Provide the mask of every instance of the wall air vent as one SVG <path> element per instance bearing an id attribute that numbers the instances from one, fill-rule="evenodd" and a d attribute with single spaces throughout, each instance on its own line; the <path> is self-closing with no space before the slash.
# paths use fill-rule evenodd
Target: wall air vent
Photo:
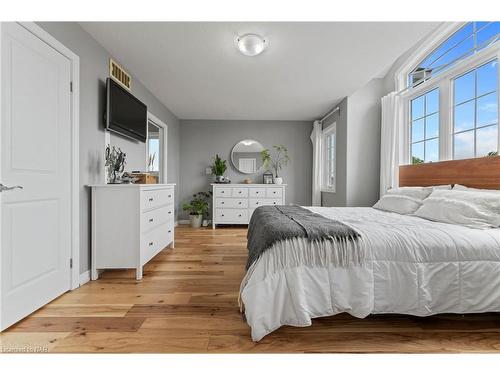
<path id="1" fill-rule="evenodd" d="M 124 69 L 111 59 L 109 61 L 110 77 L 118 83 L 125 88 L 129 90 L 131 89 L 131 76 L 127 73 L 124 70 Z"/>

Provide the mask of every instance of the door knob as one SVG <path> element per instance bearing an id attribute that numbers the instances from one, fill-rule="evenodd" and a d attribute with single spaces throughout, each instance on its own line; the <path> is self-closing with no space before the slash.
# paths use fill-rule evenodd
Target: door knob
<path id="1" fill-rule="evenodd" d="M 17 189 L 23 189 L 23 187 L 18 185 L 16 186 L 9 187 L 4 185 L 0 183 L 0 192 L 5 191 Z"/>

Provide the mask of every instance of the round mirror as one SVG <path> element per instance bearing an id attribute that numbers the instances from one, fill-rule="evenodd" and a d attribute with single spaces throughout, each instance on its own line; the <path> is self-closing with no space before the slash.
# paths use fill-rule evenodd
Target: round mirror
<path id="1" fill-rule="evenodd" d="M 233 148 L 231 154 L 231 159 L 234 166 L 239 172 L 246 174 L 252 174 L 257 172 L 261 169 L 263 164 L 261 156 L 261 152 L 265 148 L 257 141 L 248 139 L 238 142 Z"/>

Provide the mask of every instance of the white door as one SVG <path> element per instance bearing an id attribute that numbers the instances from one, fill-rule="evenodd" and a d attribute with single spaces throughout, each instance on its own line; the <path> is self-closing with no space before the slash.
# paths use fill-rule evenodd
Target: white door
<path id="1" fill-rule="evenodd" d="M 0 183 L 8 187 L 19 185 L 22 189 L 3 190 L 0 194 L 1 226 L 1 288 L 0 329 L 4 329 L 70 289 L 71 225 L 71 150 L 70 61 L 17 23 L 3 23 L 1 39 L 1 70 Z"/>
<path id="2" fill-rule="evenodd" d="M 239 171 L 243 172 L 244 173 L 255 173 L 256 171 L 256 159 L 254 158 L 240 158 L 238 167 Z"/>

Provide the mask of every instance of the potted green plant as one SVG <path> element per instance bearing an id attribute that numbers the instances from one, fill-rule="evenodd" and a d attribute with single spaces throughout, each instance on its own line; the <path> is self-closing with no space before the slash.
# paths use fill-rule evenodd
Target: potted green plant
<path id="1" fill-rule="evenodd" d="M 227 169 L 226 160 L 222 160 L 218 154 L 216 154 L 216 155 L 213 159 L 213 163 L 211 167 L 211 168 L 212 173 L 215 177 L 216 182 L 221 182 L 225 179 L 223 177 L 225 172 Z"/>
<path id="2" fill-rule="evenodd" d="M 194 194 L 190 202 L 183 204 L 183 210 L 189 213 L 190 223 L 191 227 L 196 228 L 201 227 L 203 216 L 208 216 L 209 210 L 209 200 L 212 194 L 211 192 L 199 192 Z"/>
<path id="3" fill-rule="evenodd" d="M 272 156 L 270 149 L 264 149 L 261 153 L 262 160 L 265 168 L 272 168 L 275 173 L 275 177 L 274 182 L 277 184 L 283 184 L 283 178 L 278 176 L 278 172 L 291 161 L 286 147 L 282 145 L 273 145 L 274 153 Z"/>

